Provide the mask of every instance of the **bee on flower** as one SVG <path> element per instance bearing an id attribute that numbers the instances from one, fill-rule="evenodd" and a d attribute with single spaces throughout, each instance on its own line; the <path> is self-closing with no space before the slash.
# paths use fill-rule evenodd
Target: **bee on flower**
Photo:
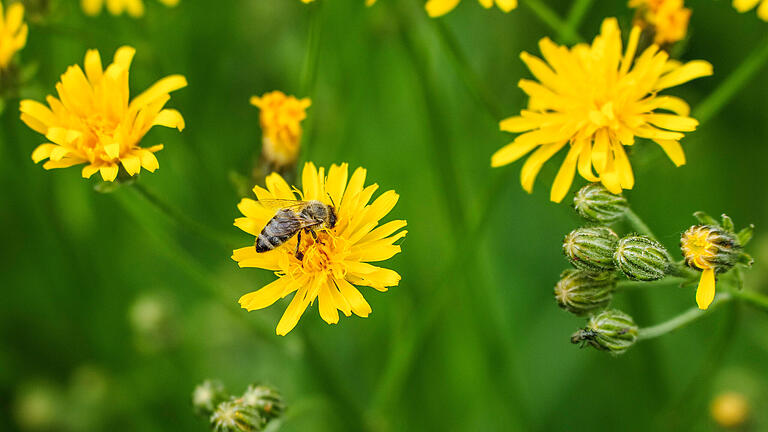
<path id="1" fill-rule="evenodd" d="M 1 1 L 0 4 L 0 73 L 6 70 L 10 65 L 14 55 L 26 45 L 28 33 L 28 25 L 23 21 L 25 10 L 23 4 L 18 2 L 12 4 L 5 10 Z"/>
<path id="2" fill-rule="evenodd" d="M 600 182 L 611 192 L 617 194 L 634 186 L 635 179 L 625 148 L 634 145 L 636 138 L 650 139 L 660 146 L 676 166 L 685 164 L 685 156 L 679 141 L 699 123 L 689 115 L 690 107 L 679 97 L 658 95 L 660 91 L 712 73 L 712 65 L 700 59 L 683 64 L 673 60 L 656 45 L 651 45 L 635 58 L 641 29 L 633 27 L 624 54 L 618 22 L 614 17 L 603 21 L 601 32 L 590 45 L 579 44 L 570 49 L 556 44 L 546 37 L 539 42 L 544 61 L 523 51 L 521 58 L 539 82 L 523 79 L 518 84 L 529 97 L 528 109 L 499 123 L 501 130 L 519 134 L 513 142 L 503 147 L 492 156 L 491 165 L 497 167 L 509 164 L 532 152 L 521 170 L 521 184 L 528 193 L 532 192 L 535 179 L 544 163 L 566 147 L 567 153 L 551 189 L 550 200 L 561 202 L 570 188 L 576 171 L 590 182 Z"/>
<path id="3" fill-rule="evenodd" d="M 301 123 L 306 117 L 306 111 L 312 103 L 309 98 L 300 99 L 287 95 L 280 91 L 273 91 L 260 96 L 253 96 L 249 102 L 260 109 L 260 123 L 262 131 L 262 147 L 260 160 L 258 166 L 257 174 L 261 177 L 274 171 L 285 173 L 293 168 L 298 158 L 303 131 Z"/>
<path id="4" fill-rule="evenodd" d="M 106 8 L 109 13 L 116 16 L 126 13 L 130 16 L 136 18 L 143 16 L 145 11 L 143 0 L 81 0 L 81 6 L 84 12 L 90 16 L 95 16 L 101 13 L 102 9 L 106 2 Z M 166 6 L 171 7 L 177 6 L 180 0 L 157 0 Z"/>
<path id="5" fill-rule="evenodd" d="M 59 97 L 50 96 L 46 98 L 48 106 L 33 100 L 22 100 L 20 106 L 21 118 L 29 127 L 45 136 L 49 142 L 39 146 L 31 153 L 35 163 L 48 159 L 43 167 L 47 169 L 62 168 L 83 164 L 82 177 L 89 178 L 98 171 L 104 181 L 115 181 L 121 167 L 129 177 L 138 174 L 142 168 L 154 173 L 159 165 L 154 153 L 162 149 L 162 144 L 144 148 L 139 145 L 145 134 L 154 126 L 163 126 L 183 130 L 185 125 L 182 115 L 175 109 L 164 109 L 165 104 L 170 100 L 170 92 L 183 88 L 188 84 L 184 76 L 172 75 L 162 79 L 131 100 L 129 94 L 129 69 L 136 50 L 125 45 L 117 50 L 112 64 L 103 70 L 100 54 L 95 50 L 90 50 L 86 53 L 83 72 L 79 65 L 70 66 L 55 86 Z"/>
<path id="6" fill-rule="evenodd" d="M 768 21 L 768 0 L 733 0 L 733 6 L 739 13 L 743 13 L 753 9 L 757 6 L 757 13 L 758 17 L 764 21 Z"/>
<path id="7" fill-rule="evenodd" d="M 685 38 L 691 14 L 691 10 L 684 7 L 684 0 L 630 0 L 629 7 L 637 9 L 634 21 L 634 25 L 638 26 L 646 30 L 652 35 L 653 43 L 663 47 L 670 45 Z"/>
<path id="8" fill-rule="evenodd" d="M 237 206 L 244 216 L 235 220 L 236 226 L 255 237 L 254 245 L 234 250 L 232 258 L 242 267 L 254 267 L 273 271 L 278 278 L 260 289 L 242 296 L 239 301 L 241 306 L 250 311 L 268 307 L 281 298 L 294 294 L 292 299 L 276 328 L 277 335 L 285 335 L 293 329 L 308 306 L 317 299 L 321 318 L 330 324 L 338 323 L 340 310 L 345 315 L 369 316 L 371 308 L 357 287 L 366 286 L 383 292 L 399 283 L 400 275 L 394 271 L 370 263 L 389 259 L 401 251 L 397 242 L 406 235 L 404 219 L 378 224 L 393 209 L 399 196 L 392 190 L 383 193 L 371 202 L 378 185 L 365 186 L 366 170 L 358 167 L 349 177 L 347 164 L 333 165 L 327 170 L 307 162 L 302 173 L 302 190 L 292 189 L 280 174 L 273 173 L 266 178 L 266 188 L 256 186 L 253 190 L 258 200 L 244 198 Z"/>

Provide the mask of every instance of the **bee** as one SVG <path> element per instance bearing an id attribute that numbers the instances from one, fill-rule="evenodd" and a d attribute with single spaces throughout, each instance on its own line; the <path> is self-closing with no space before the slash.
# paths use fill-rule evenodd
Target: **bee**
<path id="1" fill-rule="evenodd" d="M 297 234 L 298 240 L 295 255 L 299 260 L 303 259 L 303 255 L 300 250 L 302 232 L 310 234 L 317 241 L 316 229 L 331 229 L 335 227 L 337 220 L 336 211 L 334 205 L 328 205 L 317 200 L 305 201 L 283 200 L 260 200 L 259 203 L 265 206 L 277 206 L 278 209 L 275 214 L 268 222 L 258 236 L 255 243 L 256 252 L 261 253 L 269 251 L 281 246 Z"/>

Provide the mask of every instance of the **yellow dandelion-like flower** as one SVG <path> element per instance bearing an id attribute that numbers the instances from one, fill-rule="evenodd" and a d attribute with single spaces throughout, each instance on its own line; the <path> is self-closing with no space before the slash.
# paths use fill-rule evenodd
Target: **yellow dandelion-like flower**
<path id="1" fill-rule="evenodd" d="M 685 232 L 681 238 L 681 248 L 687 264 L 692 267 L 702 270 L 702 275 L 697 289 L 696 298 L 697 303 L 700 309 L 707 309 L 713 300 L 715 295 L 715 275 L 716 265 L 714 261 L 719 249 L 717 245 L 711 238 L 713 233 L 713 229 L 707 226 L 694 226 Z"/>
<path id="2" fill-rule="evenodd" d="M 650 139 L 659 144 L 677 167 L 686 163 L 680 141 L 686 131 L 693 131 L 699 123 L 689 116 L 690 108 L 684 100 L 671 96 L 658 96 L 660 91 L 712 73 L 711 63 L 699 60 L 682 64 L 673 60 L 655 44 L 634 59 L 641 30 L 637 27 L 633 28 L 626 51 L 623 55 L 620 30 L 616 18 L 609 18 L 603 21 L 601 32 L 591 44 L 579 44 L 570 49 L 556 44 L 546 37 L 538 43 L 545 61 L 523 51 L 521 58 L 539 82 L 523 79 L 518 84 L 529 97 L 528 110 L 500 122 L 501 130 L 520 134 L 513 142 L 497 151 L 492 157 L 491 166 L 496 167 L 512 163 L 535 149 L 522 168 L 521 181 L 523 188 L 530 193 L 536 177 L 544 163 L 568 144 L 568 152 L 552 186 L 550 199 L 558 203 L 564 198 L 571 186 L 577 167 L 580 175 L 591 182 L 602 182 L 613 194 L 634 187 L 634 176 L 624 147 L 633 145 L 636 137 Z M 658 108 L 669 113 L 658 113 Z"/>
<path id="3" fill-rule="evenodd" d="M 743 13 L 749 11 L 757 6 L 757 14 L 759 18 L 765 21 L 768 21 L 768 0 L 733 0 L 733 6 L 738 12 Z"/>
<path id="4" fill-rule="evenodd" d="M 133 17 L 139 17 L 143 16 L 145 9 L 143 0 L 81 0 L 81 6 L 83 10 L 87 15 L 94 16 L 98 15 L 101 11 L 105 3 L 109 13 L 116 16 L 125 13 Z M 169 7 L 175 7 L 179 2 L 179 0 L 157 0 Z"/>
<path id="5" fill-rule="evenodd" d="M 335 208 L 336 220 L 332 228 L 325 227 L 316 231 L 316 239 L 309 235 L 303 235 L 297 252 L 297 236 L 292 237 L 282 245 L 267 252 L 258 253 L 254 245 L 235 250 L 232 257 L 240 267 L 253 267 L 274 271 L 279 278 L 256 291 L 242 296 L 239 301 L 241 306 L 250 311 L 268 307 L 281 298 L 295 293 L 276 329 L 277 335 L 285 335 L 293 329 L 310 303 L 318 299 L 320 316 L 330 324 L 338 323 L 340 309 L 347 317 L 353 313 L 366 318 L 371 312 L 371 308 L 356 286 L 367 286 L 383 292 L 399 283 L 400 275 L 392 270 L 369 264 L 388 259 L 400 252 L 400 246 L 395 243 L 406 235 L 404 220 L 396 220 L 379 225 L 380 220 L 388 214 L 398 201 L 399 196 L 392 190 L 383 193 L 371 202 L 372 196 L 379 187 L 375 184 L 365 187 L 366 169 L 358 168 L 348 178 L 348 164 L 332 165 L 327 171 L 308 162 L 303 168 L 302 191 L 292 189 L 280 175 L 273 173 L 266 178 L 266 189 L 256 186 L 253 190 L 259 200 L 243 199 L 237 206 L 244 216 L 235 220 L 235 225 L 256 238 L 276 213 L 271 200 L 293 200 L 318 201 Z"/>
<path id="6" fill-rule="evenodd" d="M 24 6 L 20 3 L 13 3 L 5 12 L 1 1 L 0 3 L 0 69 L 4 69 L 8 67 L 15 53 L 22 49 L 26 44 L 28 33 L 28 28 L 27 24 L 23 22 L 24 12 Z"/>
<path id="7" fill-rule="evenodd" d="M 186 78 L 177 74 L 162 79 L 131 101 L 129 97 L 129 70 L 135 52 L 135 48 L 124 46 L 117 50 L 112 64 L 103 70 L 99 52 L 91 49 L 86 53 L 83 72 L 79 65 L 70 66 L 56 85 L 58 98 L 49 95 L 47 99 L 48 107 L 34 100 L 22 100 L 20 106 L 21 118 L 29 127 L 45 136 L 50 142 L 38 146 L 31 155 L 36 163 L 46 159 L 50 159 L 42 166 L 46 169 L 63 168 L 83 163 L 82 176 L 87 179 L 99 170 L 104 181 L 113 181 L 117 176 L 120 164 L 131 177 L 139 173 L 142 167 L 151 172 L 160 167 L 153 153 L 163 149 L 162 143 L 145 149 L 138 144 L 151 127 L 158 125 L 183 130 L 185 123 L 179 111 L 163 108 L 170 98 L 169 93 L 187 86 Z"/>
<path id="8" fill-rule="evenodd" d="M 637 14 L 633 24 L 643 28 L 648 27 L 652 28 L 654 35 L 654 43 L 661 45 L 666 45 L 674 43 L 683 39 L 686 35 L 691 14 L 691 10 L 684 7 L 684 0 L 630 0 L 629 6 L 637 9 Z"/>
<path id="9" fill-rule="evenodd" d="M 426 11 L 430 17 L 438 17 L 447 14 L 460 4 L 460 0 L 428 0 L 425 6 Z M 504 12 L 509 12 L 518 6 L 518 0 L 478 0 L 479 2 L 484 8 L 489 9 L 495 5 Z"/>
<path id="10" fill-rule="evenodd" d="M 309 98 L 299 99 L 293 96 L 288 96 L 279 91 L 273 91 L 260 97 L 254 96 L 250 99 L 250 103 L 260 109 L 260 121 L 263 137 L 262 155 L 272 165 L 279 168 L 289 166 L 295 163 L 299 153 L 302 130 L 301 123 L 306 117 L 306 109 L 312 104 Z"/>
<path id="11" fill-rule="evenodd" d="M 367 6 L 372 6 L 374 3 L 375 5 L 376 0 L 365 0 L 366 7 Z M 312 2 L 315 0 L 301 0 L 303 4 L 304 3 L 307 4 Z"/>

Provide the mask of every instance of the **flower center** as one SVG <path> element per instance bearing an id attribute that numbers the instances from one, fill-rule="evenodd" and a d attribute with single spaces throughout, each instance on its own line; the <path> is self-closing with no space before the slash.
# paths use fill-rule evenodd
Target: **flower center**
<path id="1" fill-rule="evenodd" d="M 301 250 L 303 251 L 302 270 L 306 273 L 328 272 L 337 277 L 343 278 L 346 274 L 346 266 L 344 263 L 344 259 L 348 252 L 343 239 L 326 230 L 317 231 L 317 241 L 313 240 L 312 235 L 307 235 L 305 241 L 302 235 L 302 242 L 304 246 Z"/>
<path id="2" fill-rule="evenodd" d="M 92 133 L 98 137 L 102 135 L 112 135 L 117 126 L 117 122 L 111 119 L 102 113 L 95 113 L 85 118 L 85 123 Z"/>
<path id="3" fill-rule="evenodd" d="M 696 227 L 687 231 L 684 235 L 681 241 L 681 245 L 686 261 L 691 262 L 701 269 L 711 268 L 712 266 L 708 261 L 716 255 L 713 249 L 716 245 L 709 241 L 709 231 L 702 227 Z"/>
<path id="4" fill-rule="evenodd" d="M 613 101 L 610 101 L 605 103 L 596 103 L 594 108 L 589 113 L 589 118 L 591 122 L 599 128 L 602 127 L 608 127 L 612 129 L 618 129 L 620 125 L 618 119 L 615 107 Z"/>

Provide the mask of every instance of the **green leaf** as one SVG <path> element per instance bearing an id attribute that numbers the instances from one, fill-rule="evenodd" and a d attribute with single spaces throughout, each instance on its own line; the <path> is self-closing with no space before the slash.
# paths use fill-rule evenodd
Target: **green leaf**
<path id="1" fill-rule="evenodd" d="M 698 211 L 693 214 L 698 220 L 701 224 L 706 225 L 712 225 L 717 226 L 719 225 L 717 221 L 706 213 L 702 211 Z"/>
<path id="2" fill-rule="evenodd" d="M 737 260 L 737 263 L 746 267 L 751 267 L 754 262 L 754 260 L 749 254 L 743 253 L 741 254 L 740 254 Z"/>
<path id="3" fill-rule="evenodd" d="M 721 215 L 722 220 L 721 227 L 727 231 L 729 232 L 733 232 L 735 231 L 735 227 L 733 222 L 731 218 L 725 214 Z"/>
<path id="4" fill-rule="evenodd" d="M 748 243 L 749 243 L 753 236 L 754 232 L 754 226 L 755 225 L 751 224 L 749 226 L 741 230 L 737 235 L 738 238 L 741 245 L 744 246 Z"/>

